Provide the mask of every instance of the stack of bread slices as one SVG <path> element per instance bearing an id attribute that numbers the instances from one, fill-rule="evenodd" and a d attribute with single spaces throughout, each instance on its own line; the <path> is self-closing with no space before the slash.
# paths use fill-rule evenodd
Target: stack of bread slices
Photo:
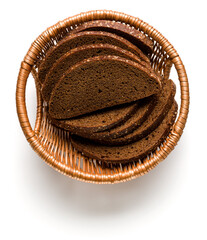
<path id="1" fill-rule="evenodd" d="M 150 57 L 153 51 L 153 41 L 141 32 L 123 23 L 105 20 L 96 20 L 81 24 L 72 30 L 54 46 L 49 49 L 44 58 L 38 65 L 38 79 L 43 100 L 47 103 L 48 115 L 52 124 L 70 132 L 72 145 L 86 156 L 103 162 L 118 163 L 141 160 L 157 148 L 168 135 L 175 120 L 177 112 L 177 104 L 174 99 L 176 88 L 172 80 L 164 78 L 154 71 L 150 62 Z"/>

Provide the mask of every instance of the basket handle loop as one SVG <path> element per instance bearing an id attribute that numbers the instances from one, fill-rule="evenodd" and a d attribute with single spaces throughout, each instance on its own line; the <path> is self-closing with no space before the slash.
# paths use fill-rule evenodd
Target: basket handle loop
<path id="1" fill-rule="evenodd" d="M 24 134 L 29 142 L 32 143 L 35 139 L 33 138 L 36 138 L 36 133 L 39 132 L 42 113 L 41 106 L 41 97 L 39 92 L 37 89 L 37 113 L 35 126 L 34 131 L 32 128 L 28 117 L 26 105 L 26 88 L 27 80 L 31 71 L 34 77 L 36 72 L 34 69 L 31 65 L 24 61 L 22 61 L 21 66 L 19 72 L 16 89 L 16 104 L 17 112 L 20 124 L 23 130 Z"/>

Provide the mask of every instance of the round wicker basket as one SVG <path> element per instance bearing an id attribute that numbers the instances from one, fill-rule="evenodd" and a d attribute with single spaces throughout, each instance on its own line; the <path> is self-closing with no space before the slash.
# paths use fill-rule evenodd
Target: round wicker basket
<path id="1" fill-rule="evenodd" d="M 167 156 L 174 148 L 181 136 L 187 119 L 189 104 L 189 89 L 187 75 L 183 64 L 177 52 L 165 37 L 154 28 L 138 18 L 126 14 L 113 11 L 99 10 L 79 14 L 61 21 L 44 31 L 32 44 L 21 64 L 17 82 L 16 95 L 17 112 L 21 126 L 27 140 L 33 148 L 45 162 L 60 172 L 70 177 L 88 182 L 97 183 L 116 183 L 126 181 L 143 175 L 152 169 L 167 157 Z M 70 133 L 66 131 L 56 128 L 52 125 L 48 121 L 45 109 L 45 105 L 41 98 L 38 86 L 36 81 L 37 101 L 37 110 L 35 127 L 32 129 L 27 113 L 25 98 L 25 93 L 28 76 L 31 72 L 36 79 L 37 67 L 37 60 L 41 61 L 48 49 L 55 44 L 66 35 L 71 28 L 86 21 L 96 20 L 99 19 L 104 19 L 116 21 L 131 25 L 150 37 L 154 42 L 154 51 L 151 58 L 151 64 L 154 70 L 158 72 L 165 77 L 169 77 L 170 67 L 174 64 L 180 82 L 181 96 L 179 115 L 169 135 L 157 150 L 146 157 L 143 161 L 131 162 L 127 164 L 111 165 L 113 164 L 103 164 L 95 159 L 91 159 L 84 156 L 70 145 Z"/>

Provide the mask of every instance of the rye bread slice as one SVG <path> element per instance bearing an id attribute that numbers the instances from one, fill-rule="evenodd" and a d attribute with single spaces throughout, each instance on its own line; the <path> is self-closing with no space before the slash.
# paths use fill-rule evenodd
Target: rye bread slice
<path id="1" fill-rule="evenodd" d="M 43 84 L 41 94 L 42 92 L 42 96 L 45 101 L 49 101 L 51 94 L 52 91 L 55 85 L 62 76 L 64 73 L 66 71 L 72 66 L 81 61 L 87 58 L 103 55 L 114 55 L 126 58 L 139 63 L 143 66 L 149 68 L 151 67 L 149 63 L 143 61 L 137 56 L 131 52 L 128 51 L 114 45 L 108 44 L 91 44 L 89 45 L 84 45 L 71 50 L 69 52 L 65 54 L 56 61 L 50 69 L 47 75 Z"/>
<path id="2" fill-rule="evenodd" d="M 153 49 L 153 42 L 151 39 L 141 32 L 133 27 L 130 26 L 122 23 L 108 20 L 96 20 L 92 21 L 86 22 L 78 26 L 72 31 L 74 32 L 89 31 L 101 31 L 110 32 L 122 37 L 126 39 L 132 43 L 144 52 L 144 53 L 149 54 L 147 53 L 152 53 Z"/>
<path id="3" fill-rule="evenodd" d="M 87 138 L 94 141 L 106 144 L 114 141 L 114 138 L 119 138 L 128 134 L 138 127 L 143 124 L 144 120 L 145 121 L 152 111 L 157 101 L 155 96 L 150 96 L 150 97 L 138 100 L 137 102 L 139 103 L 138 106 L 134 112 L 126 121 L 121 124 L 117 125 L 117 126 L 110 129 L 98 132 L 95 132 L 88 134 L 81 132 L 77 135 Z"/>
<path id="4" fill-rule="evenodd" d="M 118 125 L 126 121 L 136 110 L 139 105 L 136 101 L 132 103 L 126 104 L 112 107 L 112 108 L 103 109 L 98 111 L 96 111 L 90 114 L 82 115 L 78 117 L 64 120 L 52 119 L 51 120 L 51 121 L 55 126 L 68 130 L 72 133 L 79 135 L 83 134 L 84 135 L 89 135 L 93 133 L 93 132 L 97 132 L 109 129 Z"/>
<path id="5" fill-rule="evenodd" d="M 174 100 L 172 107 L 164 119 L 158 127 L 152 132 L 144 138 L 140 139 L 140 140 L 133 143 L 122 146 L 106 146 L 96 143 L 91 142 L 88 140 L 75 135 L 71 136 L 71 142 L 74 147 L 88 157 L 105 162 L 114 163 L 124 163 L 134 161 L 145 158 L 149 154 L 155 150 L 156 150 L 168 135 L 175 120 L 177 112 L 177 104 Z"/>
<path id="6" fill-rule="evenodd" d="M 137 110 L 126 122 L 121 125 L 107 131 L 96 133 L 92 133 L 89 135 L 82 133 L 81 136 L 86 137 L 102 144 L 109 145 L 122 145 L 130 143 L 142 138 L 146 136 L 157 127 L 164 118 L 171 107 L 173 102 L 176 90 L 176 86 L 172 80 L 163 80 L 163 86 L 162 90 L 159 95 L 155 96 L 151 99 L 144 99 L 145 105 L 141 109 L 137 108 Z M 144 122 L 142 118 L 144 114 Z M 142 121 L 140 123 L 140 117 Z"/>
<path id="7" fill-rule="evenodd" d="M 61 40 L 54 46 L 50 48 L 46 54 L 45 58 L 43 59 L 39 65 L 38 70 L 38 78 L 41 84 L 44 82 L 46 75 L 47 74 L 49 70 L 55 62 L 57 60 L 63 55 L 68 52 L 72 49 L 83 45 L 94 44 L 102 43 L 103 44 L 105 43 L 117 46 L 126 50 L 130 51 L 141 58 L 143 60 L 147 62 L 150 62 L 148 58 L 142 53 L 140 49 L 139 49 L 130 42 L 125 39 L 121 37 L 111 33 L 98 31 L 99 32 L 93 31 L 83 31 L 85 32 L 80 32 L 72 34 L 70 34 Z"/>
<path id="8" fill-rule="evenodd" d="M 156 75 L 152 69 L 147 69 L 135 62 L 127 59 L 116 56 L 97 56 L 92 58 L 86 59 L 70 68 L 56 85 L 52 92 L 49 104 L 49 113 L 52 118 L 61 119 L 71 118 L 105 108 L 134 101 L 151 95 L 160 92 L 161 84 L 160 78 Z"/>

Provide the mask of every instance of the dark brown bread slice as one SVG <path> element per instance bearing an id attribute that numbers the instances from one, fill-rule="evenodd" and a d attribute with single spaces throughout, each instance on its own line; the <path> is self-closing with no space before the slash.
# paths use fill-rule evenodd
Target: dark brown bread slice
<path id="1" fill-rule="evenodd" d="M 130 26 L 122 23 L 108 20 L 95 20 L 93 21 L 85 22 L 74 29 L 73 32 L 88 31 L 102 31 L 114 33 L 126 39 L 132 43 L 140 49 L 145 53 L 148 54 L 148 53 L 152 53 L 153 49 L 153 41 L 148 37 L 138 30 L 133 27 Z"/>
<path id="2" fill-rule="evenodd" d="M 132 114 L 124 121 L 109 129 L 95 132 L 90 132 L 80 131 L 75 133 L 72 129 L 71 132 L 72 134 L 76 134 L 83 137 L 94 140 L 100 141 L 110 139 L 114 137 L 122 136 L 133 130 L 138 126 L 142 124 L 151 112 L 153 108 L 156 103 L 156 101 L 150 101 L 155 97 L 151 96 L 150 97 L 136 101 L 136 107 Z M 64 127 L 62 124 L 63 128 L 67 130 L 67 122 L 64 120 L 55 120 L 59 122 L 65 123 Z M 134 115 L 136 115 L 136 119 L 137 120 L 133 121 L 131 120 L 134 119 Z M 110 109 L 113 109 L 117 106 L 115 106 Z"/>
<path id="3" fill-rule="evenodd" d="M 144 101 L 148 100 L 148 104 L 144 105 L 140 112 L 139 107 L 137 110 L 126 122 L 121 125 L 107 131 L 95 133 L 91 133 L 89 136 L 83 133 L 80 135 L 83 136 L 101 143 L 101 144 L 112 145 L 122 145 L 136 141 L 146 136 L 157 127 L 164 118 L 171 107 L 173 102 L 174 96 L 176 91 L 176 87 L 172 80 L 163 80 L 163 87 L 161 93 L 157 96 L 153 96 L 153 99 L 149 101 L 148 98 Z M 145 117 L 145 121 L 141 121 L 142 124 L 139 123 L 140 115 L 142 116 L 144 110 L 148 112 Z M 149 109 L 149 111 L 146 110 L 147 106 Z"/>
<path id="4" fill-rule="evenodd" d="M 90 114 L 83 115 L 78 117 L 64 120 L 51 119 L 51 122 L 58 127 L 68 130 L 73 133 L 78 134 L 84 134 L 88 135 L 94 132 L 102 131 L 116 126 L 122 123 L 128 119 L 136 110 L 139 105 L 139 103 L 135 102 L 127 104 L 111 107 L 113 108 L 109 108 L 97 111 Z"/>
<path id="5" fill-rule="evenodd" d="M 52 91 L 55 85 L 62 76 L 64 72 L 77 63 L 87 58 L 103 55 L 114 55 L 126 58 L 135 61 L 139 63 L 145 67 L 150 68 L 150 64 L 144 61 L 143 61 L 137 56 L 131 52 L 128 51 L 114 45 L 108 44 L 92 44 L 88 45 L 84 45 L 71 50 L 67 53 L 63 55 L 60 59 L 56 61 L 50 69 L 47 75 L 43 84 L 42 91 L 42 96 L 45 101 L 49 101 L 51 94 Z"/>
<path id="6" fill-rule="evenodd" d="M 106 146 L 99 144 L 93 143 L 86 139 L 73 135 L 71 138 L 72 145 L 79 151 L 83 153 L 85 156 L 105 162 L 114 163 L 124 163 L 134 161 L 145 158 L 149 154 L 155 150 L 156 150 L 168 135 L 175 120 L 177 112 L 177 104 L 178 103 L 174 102 L 170 110 L 160 125 L 152 132 L 148 136 L 137 141 L 133 143 L 122 146 Z"/>
<path id="7" fill-rule="evenodd" d="M 98 31 L 99 32 L 93 31 L 87 31 L 83 32 L 79 32 L 74 34 L 70 34 L 57 43 L 58 44 L 50 48 L 46 54 L 46 56 L 41 62 L 38 69 L 38 78 L 41 84 L 44 82 L 46 75 L 50 69 L 57 59 L 58 59 L 63 55 L 71 50 L 71 49 L 84 45 L 92 44 L 105 43 L 117 46 L 126 50 L 130 51 L 138 56 L 143 60 L 147 62 L 150 62 L 148 58 L 142 53 L 140 49 L 139 49 L 130 42 L 125 39 L 121 37 L 111 33 Z"/>
<path id="8" fill-rule="evenodd" d="M 154 94 L 160 92 L 161 84 L 159 77 L 154 73 L 152 69 L 147 69 L 135 62 L 127 59 L 116 56 L 98 56 L 92 58 L 86 59 L 70 68 L 60 80 L 53 90 L 49 104 L 49 113 L 52 118 L 61 119 L 70 118 L 109 107 L 134 101 Z"/>

